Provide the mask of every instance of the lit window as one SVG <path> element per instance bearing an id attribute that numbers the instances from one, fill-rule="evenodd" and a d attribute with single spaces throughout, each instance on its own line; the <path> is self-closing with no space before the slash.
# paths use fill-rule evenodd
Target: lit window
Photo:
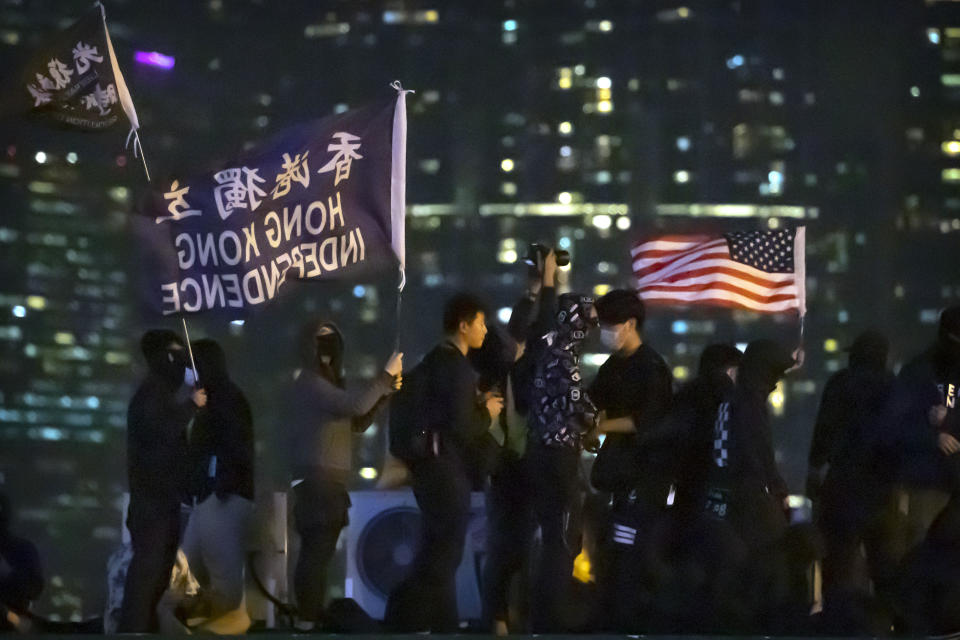
<path id="1" fill-rule="evenodd" d="M 685 170 L 681 170 L 675 172 L 673 176 L 674 182 L 680 184 L 684 184 L 690 182 L 690 173 Z"/>
<path id="2" fill-rule="evenodd" d="M 936 28 L 928 28 L 926 31 L 927 37 L 930 43 L 935 44 L 939 44 L 941 40 L 940 34 L 940 30 Z"/>
<path id="3" fill-rule="evenodd" d="M 506 196 L 512 196 L 516 195 L 517 191 L 517 187 L 515 183 L 511 182 L 505 182 L 501 184 L 501 193 Z"/>
<path id="4" fill-rule="evenodd" d="M 744 58 L 741 54 L 737 54 L 728 59 L 726 62 L 727 67 L 732 70 L 742 66 L 744 63 Z"/>
<path id="5" fill-rule="evenodd" d="M 74 152 L 70 152 L 66 155 L 66 159 L 69 164 L 76 164 L 78 160 L 78 155 Z"/>
<path id="6" fill-rule="evenodd" d="M 600 77 L 596 79 L 596 84 L 597 88 L 602 89 L 610 89 L 612 86 L 612 80 L 608 77 Z"/>
<path id="7" fill-rule="evenodd" d="M 612 220 L 610 216 L 605 214 L 601 215 L 593 216 L 591 220 L 591 224 L 598 229 L 605 230 L 610 228 L 612 224 Z"/>
<path id="8" fill-rule="evenodd" d="M 601 113 L 610 113 L 613 109 L 613 103 L 609 100 L 602 100 L 597 103 L 597 110 Z"/>
<path id="9" fill-rule="evenodd" d="M 920 89 L 918 86 L 912 86 L 910 89 L 910 93 L 912 97 L 917 98 L 919 98 L 921 94 Z"/>
<path id="10" fill-rule="evenodd" d="M 689 137 L 681 136 L 676 139 L 676 146 L 679 151 L 684 152 L 689 151 L 691 144 Z"/>
<path id="11" fill-rule="evenodd" d="M 785 71 L 781 68 L 774 68 L 772 72 L 773 78 L 778 81 L 783 81 L 785 78 Z"/>
<path id="12" fill-rule="evenodd" d="M 770 103 L 774 105 L 779 106 L 784 104 L 784 97 L 782 93 L 777 91 L 774 91 L 769 93 L 769 99 Z"/>
<path id="13" fill-rule="evenodd" d="M 942 170 L 942 181 L 952 183 L 960 183 L 960 168 L 948 168 Z"/>
<path id="14" fill-rule="evenodd" d="M 631 222 L 630 217 L 622 216 L 617 218 L 616 226 L 619 230 L 624 231 L 628 230 L 631 226 Z"/>
<path id="15" fill-rule="evenodd" d="M 953 87 L 960 87 L 960 74 L 942 74 L 941 77 L 941 81 L 944 86 Z"/>
<path id="16" fill-rule="evenodd" d="M 952 140 L 943 142 L 941 146 L 944 154 L 951 156 L 955 156 L 960 154 L 960 141 L 956 140 Z"/>
<path id="17" fill-rule="evenodd" d="M 35 160 L 38 164 L 42 164 L 46 163 L 48 158 L 46 153 L 43 151 L 38 151 L 35 155 Z"/>
<path id="18" fill-rule="evenodd" d="M 512 171 L 515 167 L 514 161 L 510 158 L 506 158 L 501 161 L 501 167 L 502 171 L 508 173 Z"/>
<path id="19" fill-rule="evenodd" d="M 507 20 L 503 22 L 503 31 L 507 32 L 511 32 L 517 30 L 517 24 L 516 20 Z"/>
<path id="20" fill-rule="evenodd" d="M 565 146 L 561 146 L 559 152 L 562 157 L 570 157 L 572 154 L 572 149 L 570 146 L 564 145 Z"/>
<path id="21" fill-rule="evenodd" d="M 569 135 L 573 132 L 573 127 L 571 123 L 567 121 L 563 121 L 558 126 L 558 132 L 562 135 Z"/>
<path id="22" fill-rule="evenodd" d="M 835 352 L 839 349 L 838 340 L 830 338 L 825 340 L 824 345 L 824 351 L 831 353 Z"/>
<path id="23" fill-rule="evenodd" d="M 557 197 L 557 201 L 561 204 L 565 205 L 569 205 L 572 201 L 572 197 L 571 193 L 567 192 L 560 192 Z"/>
<path id="24" fill-rule="evenodd" d="M 613 28 L 613 23 L 608 20 L 604 20 L 599 23 L 598 27 L 601 32 L 610 32 Z"/>

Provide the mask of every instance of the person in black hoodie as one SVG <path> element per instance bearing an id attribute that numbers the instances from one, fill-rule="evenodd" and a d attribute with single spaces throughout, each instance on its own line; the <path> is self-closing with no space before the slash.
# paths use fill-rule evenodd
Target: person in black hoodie
<path id="1" fill-rule="evenodd" d="M 787 488 L 776 467 L 767 399 L 784 374 L 796 364 L 793 356 L 776 342 L 761 339 L 749 343 L 738 368 L 736 385 L 719 405 L 714 422 L 714 443 L 711 453 L 713 463 L 707 475 L 706 490 L 703 500 L 704 517 L 692 533 L 701 539 L 701 560 L 709 576 L 703 619 L 710 631 L 737 632 L 757 631 L 764 628 L 764 612 L 776 611 L 782 604 L 776 594 L 763 592 L 773 577 L 786 573 L 777 545 L 786 530 Z"/>
<path id="2" fill-rule="evenodd" d="M 208 617 L 214 619 L 239 607 L 243 601 L 246 532 L 253 508 L 254 490 L 254 434 L 250 407 L 241 389 L 233 382 L 228 374 L 225 355 L 219 344 L 212 340 L 197 340 L 193 345 L 198 377 L 208 394 L 208 402 L 205 410 L 199 413 L 191 430 L 189 442 L 192 478 L 191 491 L 193 506 L 181 546 L 187 558 L 191 570 L 201 583 L 203 600 L 209 607 Z"/>
<path id="3" fill-rule="evenodd" d="M 180 504 L 187 494 L 188 474 L 187 427 L 194 419 L 198 408 L 206 406 L 207 396 L 202 388 L 195 388 L 193 371 L 188 372 L 186 352 L 178 335 L 169 330 L 150 330 L 141 338 L 141 347 L 150 371 L 131 400 L 128 411 L 127 462 L 130 496 L 127 522 L 134 554 L 128 569 L 118 632 L 150 632 L 156 628 L 156 606 L 168 584 L 178 548 L 180 525 Z"/>
<path id="4" fill-rule="evenodd" d="M 823 578 L 825 597 L 829 599 L 839 592 L 843 598 L 855 591 L 864 591 L 866 586 L 858 578 L 861 543 L 865 548 L 875 592 L 888 593 L 893 584 L 896 567 L 896 554 L 890 555 L 888 534 L 892 514 L 888 508 L 892 486 L 878 446 L 885 405 L 893 387 L 894 377 L 887 365 L 889 342 L 883 334 L 873 329 L 858 335 L 849 350 L 849 366 L 831 376 L 825 384 L 815 424 L 809 459 L 807 495 L 817 501 L 816 519 L 826 543 Z"/>
<path id="5" fill-rule="evenodd" d="M 472 458 L 480 442 L 489 436 L 489 430 L 503 408 L 503 396 L 490 392 L 480 396 L 477 385 L 477 376 L 467 356 L 468 351 L 482 346 L 487 331 L 483 307 L 479 300 L 468 294 L 457 294 L 446 303 L 443 315 L 444 341 L 424 357 L 416 373 L 429 379 L 428 394 L 423 401 L 421 423 L 430 440 L 425 456 L 405 461 L 411 471 L 413 490 L 423 519 L 420 545 L 411 574 L 393 590 L 386 605 L 385 622 L 396 631 L 413 631 L 456 632 L 459 627 L 455 575 L 462 558 L 469 518 L 471 482 L 465 460 Z"/>
<path id="6" fill-rule="evenodd" d="M 887 445 L 899 454 L 898 479 L 905 486 L 909 500 L 908 515 L 911 525 L 908 547 L 922 540 L 929 525 L 947 502 L 960 488 L 960 410 L 957 406 L 960 387 L 960 305 L 945 309 L 941 314 L 937 339 L 932 346 L 900 369 L 892 402 L 888 410 Z"/>

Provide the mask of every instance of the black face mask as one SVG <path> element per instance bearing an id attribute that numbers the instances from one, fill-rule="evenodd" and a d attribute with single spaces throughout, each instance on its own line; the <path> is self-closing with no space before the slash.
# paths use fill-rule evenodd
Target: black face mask
<path id="1" fill-rule="evenodd" d="M 183 350 L 167 350 L 161 360 L 158 372 L 164 380 L 173 385 L 178 385 L 184 381 L 184 377 L 185 371 L 188 365 L 188 359 Z"/>
<path id="2" fill-rule="evenodd" d="M 340 379 L 342 368 L 343 345 L 340 336 L 335 333 L 316 336 L 316 341 L 317 363 L 320 368 L 321 372 L 325 372 L 326 376 L 335 384 L 340 385 L 342 381 Z"/>

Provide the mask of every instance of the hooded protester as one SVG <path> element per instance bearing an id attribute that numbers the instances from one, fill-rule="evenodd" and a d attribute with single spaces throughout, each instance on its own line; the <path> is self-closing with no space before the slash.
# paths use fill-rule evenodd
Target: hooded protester
<path id="1" fill-rule="evenodd" d="M 402 354 L 394 353 L 377 376 L 367 384 L 347 390 L 344 384 L 344 340 L 337 326 L 329 322 L 310 322 L 304 328 L 301 341 L 301 355 L 304 367 L 298 371 L 289 394 L 287 421 L 290 448 L 295 527 L 301 538 L 300 552 L 295 571 L 294 585 L 301 622 L 309 625 L 324 623 L 327 567 L 333 556 L 341 529 L 347 524 L 350 501 L 347 489 L 352 467 L 352 436 L 368 427 L 379 401 L 401 385 Z"/>
<path id="2" fill-rule="evenodd" d="M 697 376 L 679 390 L 674 399 L 670 418 L 665 422 L 677 430 L 674 434 L 673 443 L 681 451 L 676 470 L 677 495 L 676 502 L 677 508 L 685 513 L 691 513 L 701 506 L 700 499 L 703 495 L 704 483 L 712 465 L 713 423 L 719 406 L 734 390 L 742 352 L 733 345 L 722 343 L 707 345 L 701 354 Z"/>
<path id="3" fill-rule="evenodd" d="M 244 600 L 245 535 L 253 508 L 254 490 L 254 436 L 251 411 L 243 392 L 230 378 L 223 349 L 214 340 L 199 340 L 192 344 L 199 376 L 208 394 L 208 403 L 204 411 L 199 414 L 191 431 L 189 440 L 192 477 L 191 495 L 193 506 L 181 547 L 185 554 L 191 570 L 201 581 L 203 599 L 209 606 L 208 618 L 215 619 L 239 608 Z"/>
<path id="4" fill-rule="evenodd" d="M 44 583 L 39 555 L 35 546 L 29 541 L 14 535 L 10 530 L 12 511 L 10 502 L 6 494 L 0 492 L 0 632 L 25 629 L 27 625 L 23 616 L 29 612 L 31 602 L 38 598 L 43 589 Z"/>
<path id="5" fill-rule="evenodd" d="M 540 527 L 542 545 L 532 607 L 532 625 L 534 633 L 563 631 L 568 604 L 567 599 L 574 561 L 580 550 L 580 485 L 579 460 L 585 435 L 595 429 L 596 409 L 584 390 L 580 369 L 580 361 L 583 344 L 589 330 L 597 324 L 593 298 L 574 294 L 564 294 L 559 297 L 554 328 L 535 344 L 531 354 L 534 370 L 528 414 L 529 436 L 527 455 L 534 498 L 534 511 Z"/>
<path id="6" fill-rule="evenodd" d="M 735 388 L 729 403 L 721 403 L 715 424 L 714 463 L 710 480 L 711 488 L 728 492 L 728 509 L 726 516 L 744 540 L 763 545 L 777 538 L 786 524 L 784 508 L 788 490 L 776 466 L 767 398 L 775 389 L 779 381 L 796 362 L 790 352 L 773 341 L 760 339 L 750 342 L 740 362 Z"/>
<path id="7" fill-rule="evenodd" d="M 844 599 L 851 592 L 867 589 L 858 579 L 861 543 L 865 548 L 875 592 L 886 593 L 895 575 L 896 561 L 887 548 L 891 514 L 887 508 L 891 488 L 878 445 L 886 401 L 893 387 L 894 377 L 887 365 L 889 342 L 883 334 L 869 329 L 858 336 L 849 349 L 849 365 L 831 376 L 824 387 L 810 451 L 807 495 L 817 500 L 816 519 L 825 539 L 824 582 L 825 597 L 829 599 L 837 592 Z"/>
<path id="8" fill-rule="evenodd" d="M 702 499 L 703 515 L 689 535 L 700 540 L 698 560 L 709 577 L 703 588 L 700 631 L 731 633 L 756 632 L 769 622 L 763 617 L 783 606 L 776 593 L 765 592 L 775 576 L 786 574 L 785 561 L 777 544 L 787 528 L 786 509 L 787 488 L 776 467 L 767 399 L 785 373 L 796 363 L 789 351 L 771 340 L 755 340 L 749 344 L 740 361 L 736 383 L 719 405 L 714 420 L 714 444 L 711 452 L 712 462 L 705 483 L 706 491 Z"/>
<path id="9" fill-rule="evenodd" d="M 896 475 L 907 491 L 910 528 L 908 547 L 920 542 L 931 522 L 960 487 L 960 414 L 957 403 L 960 386 L 960 305 L 945 309 L 941 314 L 937 338 L 933 345 L 902 367 L 899 373 L 891 405 L 888 409 L 887 445 L 900 457 Z"/>
<path id="10" fill-rule="evenodd" d="M 188 361 L 182 342 L 177 334 L 167 330 L 150 330 L 141 338 L 141 348 L 150 370 L 131 401 L 128 409 L 127 458 L 130 498 L 127 522 L 134 554 L 126 578 L 118 632 L 150 632 L 156 628 L 156 606 L 167 586 L 178 548 L 180 525 L 180 503 L 187 497 L 189 480 L 187 431 L 199 409 L 207 405 L 206 391 L 194 388 L 195 374 L 187 365 Z"/>

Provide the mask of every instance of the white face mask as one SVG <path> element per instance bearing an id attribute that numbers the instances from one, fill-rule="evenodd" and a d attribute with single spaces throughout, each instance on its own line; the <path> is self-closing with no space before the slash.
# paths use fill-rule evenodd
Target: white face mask
<path id="1" fill-rule="evenodd" d="M 620 332 L 616 329 L 612 329 L 602 328 L 600 337 L 603 345 L 612 351 L 618 351 L 621 345 Z"/>

